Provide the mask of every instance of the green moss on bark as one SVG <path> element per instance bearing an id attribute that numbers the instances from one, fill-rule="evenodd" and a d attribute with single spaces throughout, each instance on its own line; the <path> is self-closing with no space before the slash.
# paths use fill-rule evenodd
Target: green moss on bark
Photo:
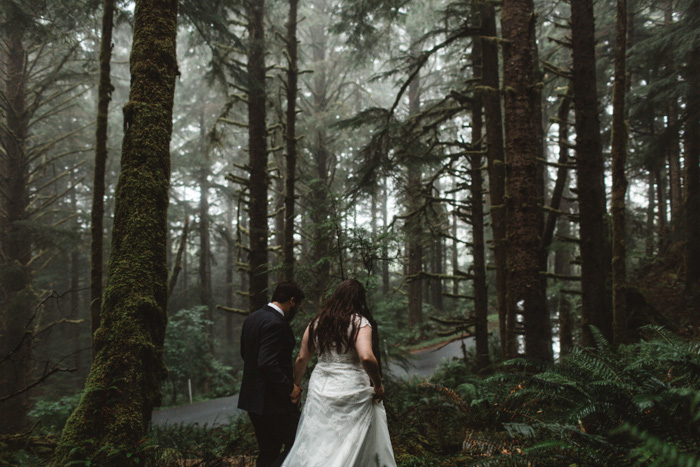
<path id="1" fill-rule="evenodd" d="M 167 374 L 162 358 L 167 313 L 167 277 L 166 240 L 170 158 L 169 147 L 172 128 L 172 110 L 177 64 L 175 49 L 177 21 L 177 0 L 136 0 L 134 39 L 130 61 L 132 78 L 130 99 L 124 109 L 125 133 L 122 154 L 122 167 L 116 193 L 114 227 L 100 325 L 94 336 L 94 361 L 80 404 L 67 422 L 56 454 L 55 465 L 67 465 L 69 461 L 91 459 L 94 464 L 108 466 L 128 466 L 133 462 L 126 454 L 137 449 L 149 425 L 153 407 L 160 404 L 160 384 Z"/>

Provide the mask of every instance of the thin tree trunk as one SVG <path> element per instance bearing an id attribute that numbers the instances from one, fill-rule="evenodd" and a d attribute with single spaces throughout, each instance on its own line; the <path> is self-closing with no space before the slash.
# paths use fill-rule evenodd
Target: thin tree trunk
<path id="1" fill-rule="evenodd" d="M 406 247 L 408 259 L 408 321 L 411 328 L 423 322 L 422 306 L 423 298 L 423 283 L 422 279 L 423 263 L 422 232 L 420 209 L 422 202 L 422 178 L 420 166 L 411 166 L 408 170 L 408 178 L 406 188 L 408 218 L 404 221 L 407 235 L 407 243 Z M 420 76 L 418 72 L 409 85 L 409 114 L 414 115 L 420 111 Z"/>
<path id="2" fill-rule="evenodd" d="M 538 159 L 541 155 L 539 119 L 532 117 L 538 114 L 536 101 L 539 97 L 534 75 L 533 37 L 535 30 L 533 5 L 531 0 L 504 0 L 502 8 L 502 32 L 507 44 L 504 48 L 504 84 L 508 91 L 505 96 L 505 118 L 506 139 L 505 151 L 509 174 L 507 189 L 508 199 L 506 208 L 508 288 L 507 304 L 509 313 L 523 314 L 525 330 L 525 352 L 528 357 L 551 361 L 551 330 L 542 294 L 541 259 L 539 247 L 541 231 L 541 201 L 540 166 Z"/>
<path id="3" fill-rule="evenodd" d="M 625 171 L 627 151 L 627 134 L 625 118 L 626 114 L 625 106 L 626 80 L 627 0 L 617 0 L 617 29 L 615 47 L 615 63 L 613 97 L 612 150 L 612 202 L 611 206 L 612 222 L 612 243 L 613 317 L 613 344 L 624 343 L 627 325 L 626 308 L 626 258 L 625 235 L 625 198 L 628 184 Z"/>
<path id="4" fill-rule="evenodd" d="M 224 285 L 226 307 L 231 308 L 235 307 L 234 298 L 234 277 L 235 255 L 235 244 L 233 232 L 233 218 L 234 204 L 233 196 L 227 194 L 226 199 L 226 223 L 225 228 L 227 233 L 226 238 L 226 253 L 225 276 L 225 287 Z M 232 345 L 234 340 L 233 319 L 233 313 L 226 313 L 226 342 Z"/>
<path id="5" fill-rule="evenodd" d="M 285 209 L 284 254 L 283 264 L 285 280 L 294 280 L 294 229 L 295 207 L 295 189 L 297 154 L 296 137 L 296 105 L 298 89 L 298 74 L 297 63 L 298 59 L 297 26 L 298 0 L 290 0 L 289 13 L 286 38 L 288 59 L 287 87 L 286 131 L 285 136 L 287 152 L 286 156 Z"/>
<path id="6" fill-rule="evenodd" d="M 117 187 L 112 244 L 102 311 L 102 323 L 94 337 L 95 357 L 82 399 L 66 424 L 54 461 L 58 467 L 90 459 L 96 465 L 111 467 L 134 466 L 134 460 L 126 455 L 138 449 L 150 424 L 153 407 L 161 402 L 160 387 L 167 373 L 162 357 L 167 315 L 167 272 L 166 251 L 168 195 L 170 172 L 170 156 L 169 147 L 172 130 L 172 112 L 177 66 L 176 44 L 177 24 L 177 0 L 136 0 L 134 18 L 134 37 L 131 55 L 131 90 L 129 100 L 124 109 L 124 135 L 120 176 Z"/>
<path id="7" fill-rule="evenodd" d="M 555 186 L 552 193 L 547 216 L 541 241 L 541 250 L 546 252 L 551 245 L 556 224 L 559 217 L 560 210 L 560 206 L 565 188 L 568 186 L 568 172 L 569 152 L 568 141 L 569 125 L 568 121 L 571 99 L 571 92 L 567 90 L 567 94 L 563 97 L 559 107 L 557 116 L 559 128 L 559 153 L 557 175 Z"/>
<path id="8" fill-rule="evenodd" d="M 249 209 L 250 220 L 249 285 L 249 311 L 254 311 L 267 304 L 268 272 L 267 256 L 268 252 L 268 174 L 267 170 L 268 156 L 267 148 L 266 105 L 264 16 L 265 0 L 249 0 L 247 4 L 248 12 L 248 30 L 249 36 L 247 69 L 248 73 L 249 161 L 250 172 L 249 183 L 250 204 Z"/>
<path id="9" fill-rule="evenodd" d="M 329 189 L 330 156 L 327 137 L 326 124 L 323 120 L 328 105 L 327 52 L 327 32 L 323 25 L 317 25 L 312 28 L 312 48 L 314 68 L 313 91 L 313 110 L 318 116 L 319 121 L 313 131 L 311 152 L 313 159 L 314 180 L 310 184 L 310 197 L 313 208 L 310 214 L 312 236 L 311 245 L 312 263 L 316 265 L 313 272 L 315 276 L 312 293 L 318 298 L 319 305 L 325 294 L 331 269 L 331 257 L 335 249 L 340 260 L 342 253 L 339 247 L 335 247 L 340 241 L 335 223 L 342 222 L 341 218 L 331 219 L 334 214 L 332 207 L 332 201 Z"/>
<path id="10" fill-rule="evenodd" d="M 4 271 L 0 289 L 0 324 L 4 327 L 0 341 L 0 356 L 8 358 L 0 372 L 0 397 L 6 396 L 27 385 L 31 374 L 33 346 L 30 340 L 15 350 L 27 330 L 36 300 L 32 287 L 33 275 L 29 267 L 31 257 L 32 241 L 30 233 L 20 227 L 19 222 L 26 220 L 26 213 L 29 202 L 29 164 L 25 152 L 28 135 L 26 54 L 24 42 L 25 31 L 18 19 L 5 35 L 4 49 L 7 54 L 5 58 L 4 82 L 7 110 L 4 116 L 4 125 L 0 126 L 4 153 L 0 159 L 2 163 L 0 181 L 0 258 Z M 25 428 L 27 411 L 30 405 L 28 393 L 24 393 L 0 403 L 0 433 L 15 433 Z"/>
<path id="11" fill-rule="evenodd" d="M 486 280 L 483 192 L 482 157 L 479 153 L 469 156 L 471 180 L 470 190 L 471 194 L 471 215 L 472 231 L 473 278 L 475 322 L 476 362 L 477 368 L 482 369 L 489 365 L 488 330 L 488 292 Z M 472 112 L 472 142 L 476 143 L 482 139 L 483 123 L 482 100 L 479 96 L 475 96 Z M 479 63 L 481 58 L 480 41 L 476 41 L 472 53 L 473 63 Z"/>
<path id="12" fill-rule="evenodd" d="M 596 326 L 607 339 L 612 340 L 612 318 L 609 294 L 606 288 L 606 282 L 610 268 L 607 242 L 606 211 L 603 159 L 598 106 L 595 47 L 595 24 L 593 12 L 593 0 L 571 0 L 571 7 L 573 67 L 573 76 L 572 83 L 574 95 L 576 139 L 577 190 L 580 218 L 580 239 L 582 287 L 582 307 L 583 345 L 590 346 L 593 342 L 589 326 Z"/>
<path id="13" fill-rule="evenodd" d="M 671 100 L 668 105 L 667 112 L 668 120 L 667 129 L 670 133 L 670 137 L 668 151 L 670 191 L 671 218 L 674 232 L 682 225 L 681 217 L 683 198 L 681 179 L 681 174 L 680 151 L 678 121 L 679 110 L 677 101 Z M 673 0 L 667 0 L 665 10 L 665 25 L 668 26 L 673 22 Z M 669 60 L 669 68 L 674 69 L 676 65 Z"/>
<path id="14" fill-rule="evenodd" d="M 647 224 L 646 247 L 646 255 L 650 257 L 654 255 L 654 234 L 656 201 L 655 184 L 655 179 L 653 171 L 650 170 L 648 174 L 648 183 L 647 198 L 648 202 L 647 207 Z"/>
<path id="15" fill-rule="evenodd" d="M 700 67 L 700 48 L 696 48 L 691 54 L 688 71 L 689 93 L 687 100 L 685 167 L 685 218 L 686 240 L 685 244 L 686 292 L 692 294 L 697 294 L 700 287 L 700 224 L 697 220 L 697 214 L 700 210 Z M 700 1 L 694 0 L 691 11 L 696 15 L 700 14 Z"/>
<path id="16" fill-rule="evenodd" d="M 388 248 L 385 240 L 382 247 L 382 288 L 385 296 L 389 293 L 390 289 L 389 262 L 388 255 Z M 382 209 L 383 232 L 386 233 L 388 226 L 388 191 L 387 180 L 384 178 L 383 186 Z"/>
<path id="17" fill-rule="evenodd" d="M 668 217 L 668 205 L 666 191 L 666 182 L 665 167 L 656 167 L 654 170 L 654 175 L 656 180 L 657 196 L 658 221 L 659 233 L 659 251 L 663 253 L 667 250 L 669 240 Z"/>
<path id="18" fill-rule="evenodd" d="M 90 288 L 91 292 L 90 311 L 92 336 L 97 331 L 100 321 L 100 312 L 102 301 L 103 264 L 103 249 L 104 229 L 103 224 L 106 162 L 108 155 L 107 143 L 109 106 L 113 88 L 110 77 L 112 46 L 113 17 L 115 9 L 115 0 L 104 0 L 103 5 L 102 32 L 100 47 L 99 63 L 98 104 L 97 110 L 95 164 L 94 168 L 91 219 L 91 263 Z"/>
<path id="19" fill-rule="evenodd" d="M 208 197 L 209 185 L 209 166 L 208 145 L 206 141 L 206 131 L 204 114 L 200 113 L 200 139 L 201 161 L 199 180 L 200 189 L 199 210 L 199 231 L 200 247 L 198 275 L 199 275 L 199 286 L 200 304 L 206 307 L 206 317 L 209 322 L 210 345 L 213 349 L 214 330 L 213 319 L 214 319 L 213 312 L 214 308 L 212 294 L 211 261 L 210 231 L 209 212 L 209 201 Z"/>
<path id="20" fill-rule="evenodd" d="M 183 269 L 183 260 L 186 256 L 186 248 L 189 225 L 189 218 L 186 217 L 183 227 L 183 231 L 181 235 L 179 245 L 174 263 L 173 268 L 169 275 L 168 284 L 168 297 L 170 297 L 176 285 L 180 273 Z"/>
<path id="21" fill-rule="evenodd" d="M 490 211 L 495 267 L 495 277 L 501 351 L 504 358 L 513 357 L 517 352 L 517 341 L 513 333 L 509 333 L 508 329 L 515 330 L 515 316 L 508 317 L 506 304 L 507 278 L 505 243 L 506 235 L 505 212 L 505 194 L 506 172 L 503 132 L 499 70 L 499 46 L 492 40 L 482 40 L 482 54 L 483 58 L 482 71 L 484 85 L 490 89 L 483 96 L 486 125 L 487 152 L 489 181 Z M 488 2 L 484 2 L 482 12 L 482 27 L 483 35 L 492 38 L 497 37 L 495 6 Z"/>
<path id="22" fill-rule="evenodd" d="M 573 335 L 573 322 L 571 313 L 572 309 L 571 302 L 568 296 L 564 291 L 560 290 L 558 300 L 558 313 L 559 333 L 560 355 L 565 355 L 571 352 L 574 348 Z M 556 275 L 567 276 L 571 276 L 571 262 L 572 256 L 568 246 L 564 246 L 557 249 L 555 254 L 554 265 Z M 557 231 L 561 236 L 566 237 L 570 236 L 570 224 L 569 219 L 565 216 L 561 216 L 558 221 Z M 565 199 L 561 203 L 561 210 L 567 213 L 570 211 L 569 202 Z"/>

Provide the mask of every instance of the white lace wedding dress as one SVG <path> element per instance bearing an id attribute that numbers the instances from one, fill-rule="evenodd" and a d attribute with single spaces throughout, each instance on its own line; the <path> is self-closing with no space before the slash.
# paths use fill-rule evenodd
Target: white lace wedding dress
<path id="1" fill-rule="evenodd" d="M 296 441 L 281 467 L 396 467 L 388 429 L 386 413 L 383 403 L 372 401 L 374 392 L 369 379 L 360 362 L 357 351 L 353 349 L 342 353 L 333 350 L 320 355 L 309 382 L 308 394 L 297 431 Z M 369 322 L 363 317 L 360 326 L 369 326 Z"/>

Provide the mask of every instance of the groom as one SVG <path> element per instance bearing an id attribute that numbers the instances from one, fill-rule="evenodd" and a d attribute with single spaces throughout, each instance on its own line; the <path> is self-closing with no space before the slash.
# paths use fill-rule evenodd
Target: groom
<path id="1" fill-rule="evenodd" d="M 270 303 L 248 316 L 243 325 L 241 337 L 241 354 L 244 361 L 244 369 L 239 397 L 238 408 L 248 411 L 254 428 L 259 447 L 259 455 L 256 463 L 257 467 L 280 466 L 293 444 L 300 415 L 299 404 L 301 397 L 301 388 L 293 383 L 293 372 L 292 353 L 296 342 L 289 323 L 296 314 L 304 297 L 304 293 L 295 282 L 286 281 L 278 284 L 274 292 Z"/>

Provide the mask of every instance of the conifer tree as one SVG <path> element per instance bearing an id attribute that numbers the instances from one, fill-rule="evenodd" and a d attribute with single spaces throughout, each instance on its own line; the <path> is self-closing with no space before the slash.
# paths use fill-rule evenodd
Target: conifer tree
<path id="1" fill-rule="evenodd" d="M 123 113 L 125 130 L 122 151 L 122 169 L 117 186 L 112 246 L 107 272 L 107 283 L 101 313 L 101 325 L 94 337 L 95 357 L 82 399 L 66 424 L 56 454 L 55 465 L 63 466 L 90 459 L 95 465 L 121 467 L 135 464 L 128 454 L 137 448 L 150 424 L 152 410 L 161 400 L 160 386 L 166 375 L 162 357 L 167 314 L 167 272 L 166 252 L 168 193 L 170 174 L 170 145 L 175 80 L 178 72 L 176 46 L 178 1 L 174 0 L 136 0 L 134 21 L 134 37 L 131 55 L 131 92 Z"/>

